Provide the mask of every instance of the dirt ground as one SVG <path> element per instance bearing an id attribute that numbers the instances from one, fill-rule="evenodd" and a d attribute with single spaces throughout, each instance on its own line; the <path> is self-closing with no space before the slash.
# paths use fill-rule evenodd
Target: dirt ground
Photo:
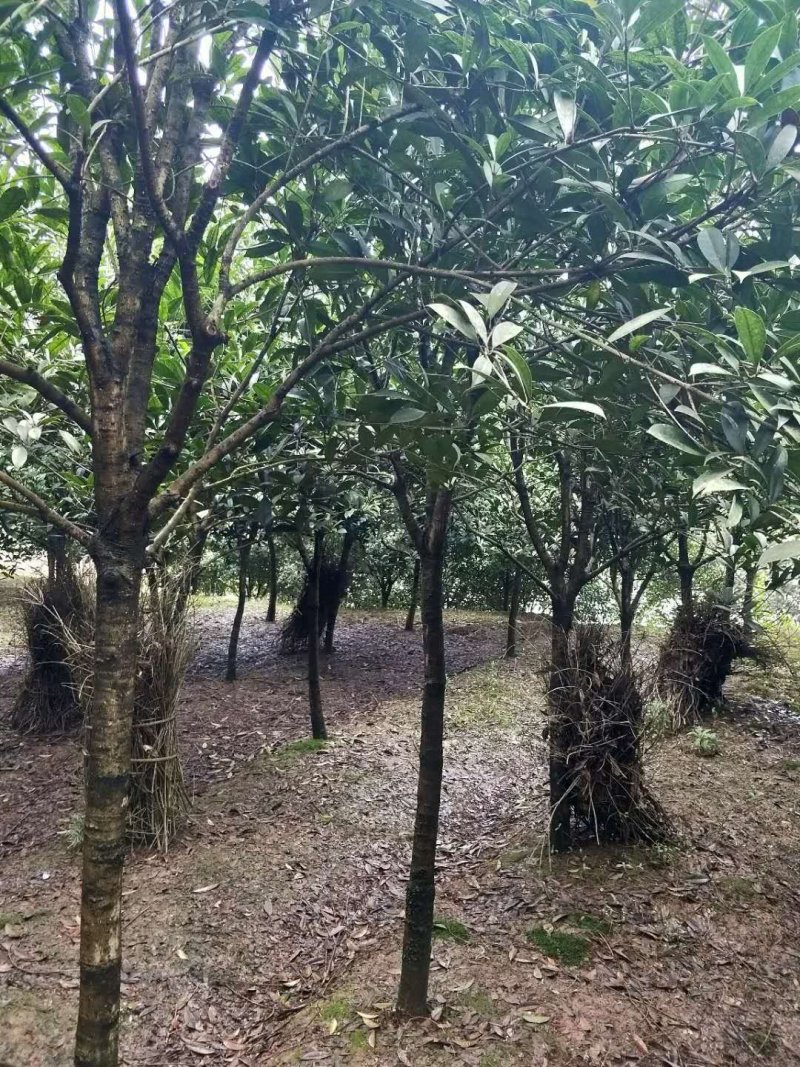
<path id="1" fill-rule="evenodd" d="M 695 1065 L 800 1063 L 800 724 L 762 702 L 758 714 L 742 713 L 715 724 L 721 753 L 704 760 L 682 736 L 657 746 L 647 767 L 652 785 L 680 828 L 676 845 L 647 850 L 589 849 L 549 861 L 541 852 L 546 818 L 540 624 L 532 624 L 524 656 L 501 662 L 502 622 L 485 615 L 449 618 L 449 701 L 431 1020 L 398 1026 L 390 1013 L 399 967 L 404 881 L 412 825 L 421 652 L 419 635 L 402 632 L 399 614 L 347 612 L 323 682 L 331 742 L 320 750 L 309 746 L 303 664 L 274 656 L 273 632 L 256 603 L 244 629 L 239 683 L 221 682 L 230 607 L 198 611 L 199 650 L 181 700 L 181 745 L 195 800 L 190 824 L 166 857 L 140 851 L 131 857 L 125 886 L 124 1063 L 132 1065 L 403 1064 L 415 1067 L 596 1064 Z M 80 793 L 81 752 L 77 739 L 35 742 L 0 726 L 0 1067 L 69 1065 L 75 1010 L 79 911 L 78 854 L 71 845 Z M 0 722 L 19 681 L 19 664 L 9 653 L 0 665 Z"/>

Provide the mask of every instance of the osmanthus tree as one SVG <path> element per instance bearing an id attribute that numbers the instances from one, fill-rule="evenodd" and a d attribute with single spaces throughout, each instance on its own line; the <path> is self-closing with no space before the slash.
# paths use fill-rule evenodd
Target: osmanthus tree
<path id="1" fill-rule="evenodd" d="M 39 492 L 24 474 L 1 472 L 12 499 L 66 530 L 90 551 L 97 571 L 97 644 L 87 778 L 81 935 L 81 972 L 76 1063 L 98 1065 L 118 1062 L 121 894 L 139 589 L 149 530 L 221 461 L 275 419 L 293 388 L 318 363 L 426 313 L 409 280 L 452 275 L 461 249 L 468 248 L 469 269 L 454 270 L 463 283 L 474 277 L 475 244 L 531 179 L 521 162 L 517 187 L 495 198 L 474 158 L 473 138 L 490 120 L 503 87 L 487 92 L 495 56 L 467 19 L 483 15 L 476 4 L 354 4 L 341 11 L 292 1 L 104 4 L 74 0 L 61 11 L 21 4 L 2 23 L 4 148 L 18 191 L 13 195 L 41 254 L 34 263 L 3 245 L 3 286 L 28 299 L 30 330 L 65 338 L 82 357 L 81 389 L 66 391 L 49 379 L 47 345 L 25 364 L 7 360 L 5 378 L 30 385 L 92 444 L 91 501 L 79 525 L 53 507 L 54 494 Z M 279 284 L 302 307 L 297 356 L 284 376 L 267 360 L 268 395 L 247 419 L 230 412 L 213 443 L 188 467 L 181 461 L 201 394 L 215 374 L 215 355 L 254 304 Z M 155 433 L 147 422 L 157 355 L 173 341 L 181 373 Z M 461 178 L 436 196 L 434 181 L 416 182 L 435 162 L 445 183 L 456 166 Z M 345 275 L 358 298 L 346 308 L 331 295 Z M 503 267 L 483 261 L 489 275 L 502 276 Z M 171 339 L 165 327 L 177 318 L 181 327 Z M 273 316 L 280 324 L 284 306 L 278 299 Z"/>

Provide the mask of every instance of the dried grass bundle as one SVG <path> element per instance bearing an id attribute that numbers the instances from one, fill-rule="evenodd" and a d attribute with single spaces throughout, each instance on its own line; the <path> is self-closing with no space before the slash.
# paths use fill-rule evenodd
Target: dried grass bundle
<path id="1" fill-rule="evenodd" d="M 575 628 L 568 645 L 568 669 L 560 672 L 562 686 L 551 703 L 557 710 L 556 721 L 550 725 L 556 732 L 567 776 L 565 795 L 562 802 L 569 804 L 578 829 L 600 842 L 653 843 L 669 839 L 672 835 L 670 821 L 663 808 L 645 785 L 643 772 L 644 702 L 636 676 L 622 666 L 620 643 L 603 626 L 589 625 Z"/>
<path id="2" fill-rule="evenodd" d="M 280 655 L 291 655 L 301 653 L 307 649 L 311 625 L 309 608 L 310 584 L 307 574 L 296 605 L 281 629 L 278 639 L 278 650 Z M 338 563 L 324 559 L 320 567 L 319 586 L 319 622 L 318 639 L 325 630 L 330 613 L 337 604 L 341 593 L 342 577 Z"/>
<path id="3" fill-rule="evenodd" d="M 185 821 L 190 805 L 177 746 L 176 709 L 185 673 L 194 652 L 186 600 L 181 595 L 183 575 L 151 574 L 141 597 L 138 667 L 135 690 L 128 831 L 131 844 L 154 846 L 163 852 Z M 67 629 L 69 659 L 87 725 L 91 728 L 95 615 L 93 606 L 80 627 L 72 626 Z"/>
<path id="4" fill-rule="evenodd" d="M 710 602 L 697 607 L 693 614 L 681 609 L 661 650 L 656 671 L 658 694 L 671 710 L 673 729 L 678 730 L 697 723 L 710 715 L 722 700 L 722 691 L 736 659 L 749 658 L 765 666 L 771 657 L 767 647 L 735 620 L 726 607 Z"/>
<path id="5" fill-rule="evenodd" d="M 67 661 L 65 642 L 65 627 L 82 618 L 91 608 L 93 595 L 86 596 L 86 590 L 73 563 L 67 559 L 54 577 L 31 579 L 23 585 L 18 599 L 20 642 L 27 651 L 28 660 L 21 687 L 11 711 L 11 725 L 23 733 L 48 734 L 66 733 L 75 728 L 81 719 L 81 707 L 76 695 L 71 669 Z"/>

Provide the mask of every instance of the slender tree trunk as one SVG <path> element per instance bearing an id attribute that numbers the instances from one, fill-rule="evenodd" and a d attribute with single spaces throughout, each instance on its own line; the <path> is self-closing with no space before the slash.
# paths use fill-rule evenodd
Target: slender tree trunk
<path id="1" fill-rule="evenodd" d="M 411 633 L 414 629 L 416 612 L 419 596 L 420 574 L 420 561 L 418 556 L 414 562 L 411 593 L 409 605 L 405 623 L 405 630 Z"/>
<path id="2" fill-rule="evenodd" d="M 503 578 L 501 600 L 501 610 L 504 612 L 508 612 L 510 608 L 511 582 L 511 575 L 509 569 L 506 567 L 503 573 Z"/>
<path id="3" fill-rule="evenodd" d="M 742 615 L 745 632 L 752 633 L 754 628 L 753 623 L 754 591 L 757 567 L 752 564 L 747 566 L 745 573 L 745 586 L 742 605 Z"/>
<path id="4" fill-rule="evenodd" d="M 109 534 L 99 538 L 93 553 L 97 571 L 94 691 L 87 740 L 88 749 L 83 854 L 80 959 L 80 987 L 75 1056 L 76 1067 L 116 1067 L 118 1060 L 121 962 L 121 912 L 136 663 L 137 657 L 139 598 L 144 557 L 144 536 L 140 530 L 126 529 L 112 541 Z"/>
<path id="5" fill-rule="evenodd" d="M 570 708 L 569 691 L 573 683 L 569 658 L 569 642 L 573 625 L 574 605 L 565 597 L 553 594 L 551 598 L 552 614 L 551 649 L 551 668 L 548 697 L 549 719 L 549 767 L 550 789 L 550 847 L 553 852 L 567 851 L 572 844 L 571 805 L 568 797 L 569 783 L 569 755 L 574 746 L 574 725 Z"/>
<path id="6" fill-rule="evenodd" d="M 518 619 L 520 604 L 522 581 L 522 573 L 521 568 L 517 566 L 514 571 L 513 582 L 511 590 L 507 630 L 506 650 L 505 654 L 506 658 L 514 658 L 517 654 Z"/>
<path id="7" fill-rule="evenodd" d="M 327 740 L 327 734 L 322 705 L 320 678 L 319 619 L 319 581 L 324 538 L 324 530 L 317 530 L 315 534 L 314 550 L 309 578 L 308 617 L 308 672 L 309 706 L 313 739 Z"/>
<path id="8" fill-rule="evenodd" d="M 728 615 L 732 614 L 735 595 L 736 569 L 736 563 L 732 558 L 725 561 L 725 570 L 724 583 L 720 597 L 720 602 L 723 609 Z"/>
<path id="9" fill-rule="evenodd" d="M 227 659 L 227 666 L 225 680 L 231 682 L 236 681 L 237 667 L 238 644 L 247 597 L 248 577 L 248 571 L 254 533 L 251 529 L 239 547 L 238 600 L 229 640 Z"/>
<path id="10" fill-rule="evenodd" d="M 349 567 L 350 555 L 356 539 L 355 530 L 348 529 L 345 533 L 337 573 L 337 587 L 334 599 L 330 606 L 326 622 L 324 648 L 325 653 L 329 655 L 333 653 L 333 643 L 338 612 L 347 590 L 349 579 Z"/>
<path id="11" fill-rule="evenodd" d="M 688 535 L 684 533 L 678 533 L 678 571 L 680 586 L 680 596 L 682 608 L 686 614 L 691 616 L 694 610 L 693 597 L 693 581 L 695 569 L 690 562 L 688 548 Z"/>
<path id="12" fill-rule="evenodd" d="M 276 614 L 278 576 L 277 561 L 277 556 L 274 536 L 271 532 L 267 534 L 267 542 L 269 558 L 269 599 L 266 620 L 268 622 L 275 622 Z"/>
<path id="13" fill-rule="evenodd" d="M 438 490 L 426 533 L 421 562 L 421 610 L 425 667 L 421 717 L 418 788 L 410 875 L 407 887 L 403 951 L 397 1006 L 399 1013 L 409 1016 L 422 1016 L 426 1014 L 433 930 L 435 891 L 435 864 L 441 794 L 443 763 L 443 740 L 446 679 L 443 609 L 443 563 L 450 509 L 450 494 L 445 490 Z"/>
<path id="14" fill-rule="evenodd" d="M 623 671 L 630 674 L 633 669 L 632 644 L 632 634 L 635 615 L 634 600 L 634 592 L 635 572 L 630 563 L 623 561 L 620 571 L 620 602 L 619 606 L 621 641 L 621 663 Z"/>

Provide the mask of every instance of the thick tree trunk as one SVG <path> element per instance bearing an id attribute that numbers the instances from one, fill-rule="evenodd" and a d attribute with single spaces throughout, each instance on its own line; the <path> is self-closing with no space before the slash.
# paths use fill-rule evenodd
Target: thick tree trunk
<path id="1" fill-rule="evenodd" d="M 238 600 L 229 640 L 227 659 L 227 666 L 225 680 L 231 682 L 236 681 L 237 667 L 238 645 L 248 591 L 248 575 L 249 563 L 252 547 L 252 533 L 249 533 L 246 540 L 239 545 Z"/>
<path id="2" fill-rule="evenodd" d="M 510 599 L 508 619 L 506 647 L 505 654 L 506 658 L 514 658 L 517 654 L 518 619 L 520 604 L 522 581 L 522 572 L 520 567 L 516 567 L 514 573 Z"/>
<path id="3" fill-rule="evenodd" d="M 449 494 L 439 489 L 426 537 L 421 562 L 421 610 L 425 664 L 419 755 L 419 771 L 411 867 L 407 889 L 402 963 L 397 1005 L 398 1012 L 411 1017 L 427 1015 L 427 999 L 433 932 L 435 889 L 435 866 L 443 767 L 443 736 L 446 681 L 443 611 L 443 565 L 450 506 Z"/>
<path id="4" fill-rule="evenodd" d="M 83 855 L 80 960 L 80 988 L 75 1057 L 76 1067 L 116 1067 L 118 1060 L 121 960 L 121 901 L 129 783 L 140 586 L 144 557 L 144 536 L 129 531 L 114 543 L 99 538 L 94 554 L 97 571 L 95 669 L 91 719 L 87 733 L 88 750 Z"/>
<path id="5" fill-rule="evenodd" d="M 416 612 L 419 596 L 420 574 L 420 559 L 417 557 L 414 562 L 411 592 L 408 610 L 405 622 L 405 630 L 411 633 L 414 629 Z"/>
<path id="6" fill-rule="evenodd" d="M 313 739 L 327 740 L 327 734 L 322 705 L 320 678 L 319 619 L 319 580 L 325 531 L 319 530 L 315 533 L 314 550 L 309 578 L 308 617 L 308 672 L 309 706 Z"/>
<path id="7" fill-rule="evenodd" d="M 333 643 L 338 612 L 347 590 L 349 579 L 349 567 L 350 557 L 356 538 L 355 530 L 348 529 L 345 534 L 338 566 L 338 582 L 335 597 L 329 608 L 325 629 L 324 652 L 329 655 L 333 653 Z"/>
<path id="8" fill-rule="evenodd" d="M 273 533 L 267 533 L 267 541 L 269 560 L 269 597 L 266 622 L 275 622 L 276 614 L 278 576 L 276 547 Z"/>
<path id="9" fill-rule="evenodd" d="M 571 804 L 568 797 L 569 783 L 569 755 L 574 746 L 574 730 L 568 694 L 572 684 L 569 650 L 570 635 L 573 627 L 574 605 L 567 597 L 552 595 L 551 667 L 548 696 L 549 720 L 550 835 L 550 846 L 553 853 L 569 850 L 572 842 Z"/>

